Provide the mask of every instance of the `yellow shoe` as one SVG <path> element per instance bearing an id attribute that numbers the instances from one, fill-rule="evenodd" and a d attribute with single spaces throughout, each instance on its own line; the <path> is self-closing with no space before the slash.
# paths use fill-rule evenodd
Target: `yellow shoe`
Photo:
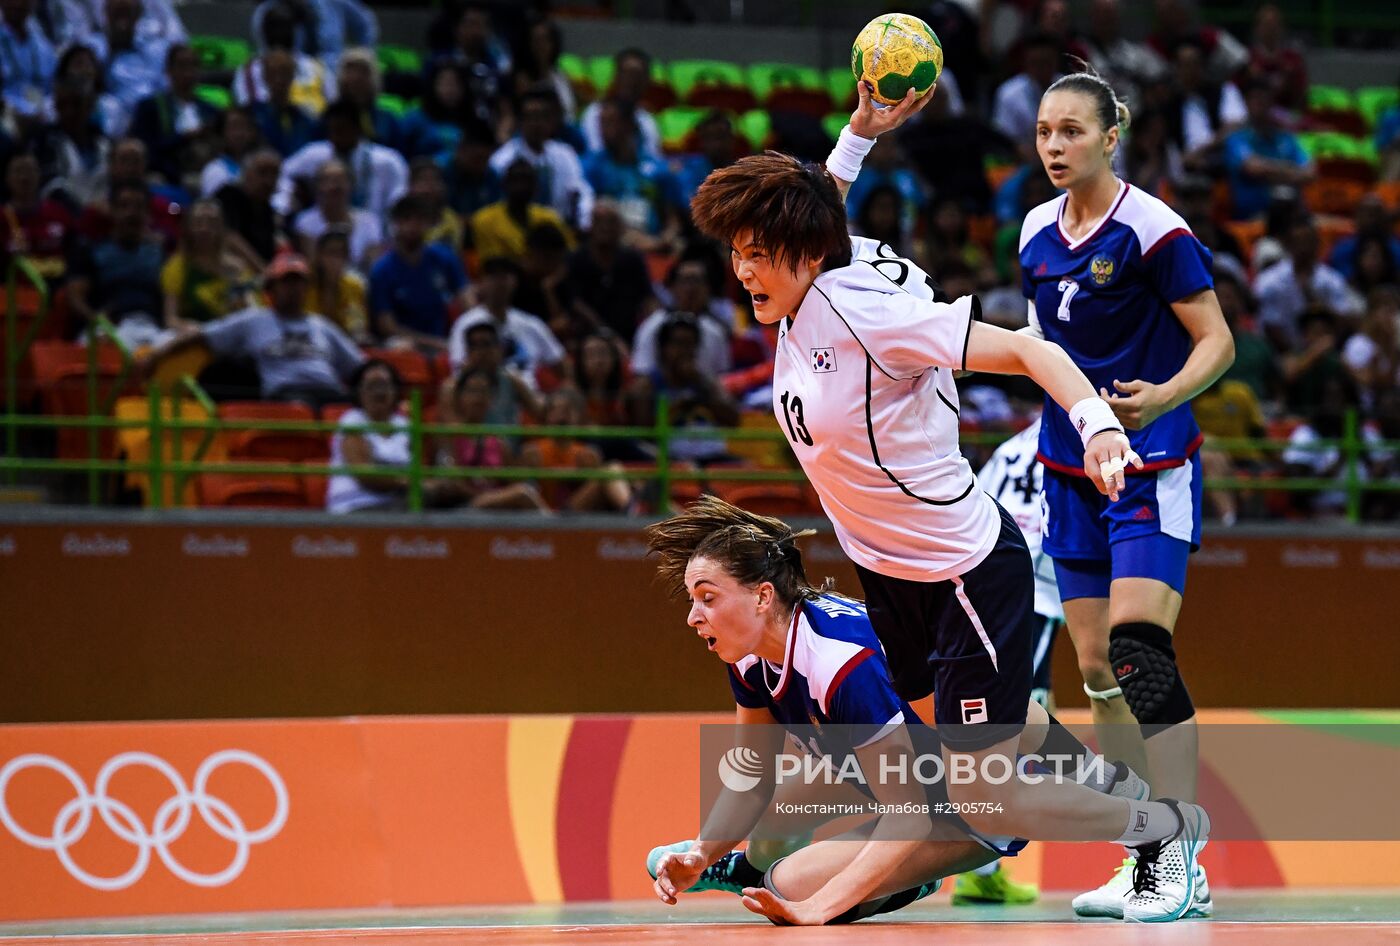
<path id="1" fill-rule="evenodd" d="M 992 874 L 984 876 L 971 872 L 958 875 L 952 897 L 952 905 L 976 904 L 981 903 L 1026 904 L 1035 902 L 1039 895 L 1038 886 L 1031 884 L 1014 882 L 1000 864 Z"/>

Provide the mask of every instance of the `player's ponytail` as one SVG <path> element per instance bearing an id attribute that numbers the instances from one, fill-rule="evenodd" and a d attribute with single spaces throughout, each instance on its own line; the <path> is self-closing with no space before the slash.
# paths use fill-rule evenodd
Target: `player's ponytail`
<path id="1" fill-rule="evenodd" d="M 789 606 L 819 593 L 808 580 L 797 540 L 815 534 L 814 530 L 795 531 L 781 520 L 752 513 L 711 495 L 705 495 L 675 516 L 645 528 L 649 551 L 658 557 L 658 576 L 677 593 L 685 593 L 684 572 L 692 557 L 702 556 L 718 563 L 741 584 L 752 587 L 766 581 L 772 583 L 778 598 Z"/>
<path id="2" fill-rule="evenodd" d="M 1127 104 L 1118 98 L 1111 84 L 1106 80 L 1086 61 L 1078 57 L 1069 56 L 1077 70 L 1058 79 L 1046 91 L 1046 95 L 1059 91 L 1070 91 L 1088 96 L 1094 103 L 1096 116 L 1105 134 L 1112 128 L 1119 128 L 1120 135 L 1128 130 L 1131 119 L 1131 113 Z"/>

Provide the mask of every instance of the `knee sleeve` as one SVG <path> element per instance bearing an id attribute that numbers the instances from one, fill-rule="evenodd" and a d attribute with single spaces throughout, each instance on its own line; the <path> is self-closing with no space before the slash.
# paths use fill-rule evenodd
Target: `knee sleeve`
<path id="1" fill-rule="evenodd" d="M 1179 675 L 1170 632 L 1160 626 L 1145 622 L 1119 624 L 1110 631 L 1109 660 L 1116 680 L 1129 707 L 1141 726 L 1173 725 L 1191 718 L 1195 711 L 1188 692 Z"/>

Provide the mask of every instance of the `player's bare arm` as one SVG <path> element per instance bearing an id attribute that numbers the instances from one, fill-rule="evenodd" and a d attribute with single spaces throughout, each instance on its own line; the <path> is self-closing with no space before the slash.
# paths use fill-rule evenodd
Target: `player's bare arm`
<path id="1" fill-rule="evenodd" d="M 1063 350 L 1053 343 L 979 322 L 972 322 L 967 345 L 966 368 L 972 371 L 1005 374 L 1020 374 L 1031 378 L 1073 417 L 1077 407 L 1083 410 L 1087 399 L 1095 399 L 1095 393 L 1089 381 Z M 1141 469 L 1142 461 L 1132 449 L 1122 430 L 1104 428 L 1085 443 L 1084 456 L 1085 472 L 1100 491 L 1115 500 L 1125 484 L 1124 471 L 1128 464 Z"/>
<path id="2" fill-rule="evenodd" d="M 1235 352 L 1234 342 L 1213 289 L 1206 289 L 1173 303 L 1172 310 L 1192 339 L 1193 346 L 1190 356 L 1177 374 L 1163 384 L 1154 384 L 1138 379 L 1114 382 L 1115 392 L 1100 390 L 1122 423 L 1129 429 L 1141 429 L 1163 414 L 1191 400 L 1215 382 L 1233 363 Z"/>

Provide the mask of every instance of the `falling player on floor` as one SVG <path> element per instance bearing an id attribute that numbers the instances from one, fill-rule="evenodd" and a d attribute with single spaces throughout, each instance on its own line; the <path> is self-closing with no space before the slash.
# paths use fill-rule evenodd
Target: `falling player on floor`
<path id="1" fill-rule="evenodd" d="M 1155 791 L 1188 801 L 1196 798 L 1197 752 L 1195 708 L 1175 662 L 1174 633 L 1185 585 L 1188 555 L 1200 542 L 1202 489 L 1200 434 L 1188 401 L 1218 379 L 1233 360 L 1234 343 L 1213 290 L 1210 253 L 1167 204 L 1117 178 L 1111 165 L 1129 114 L 1108 83 L 1090 71 L 1058 79 L 1041 99 L 1036 128 L 1038 153 L 1052 182 L 1066 193 L 1029 211 L 1022 229 L 1019 250 L 1024 292 L 1031 302 L 1029 331 L 1061 346 L 1111 404 L 1145 463 L 1128 476 L 1119 501 L 1107 504 L 1085 475 L 1076 417 L 1047 397 L 1038 452 L 1045 465 L 1046 550 L 1053 559 L 1065 613 L 1104 751 L 1146 769 Z M 1136 864 L 1131 855 L 1109 883 L 1074 900 L 1080 915 L 1121 916 L 1126 898 L 1172 900 L 1187 868 L 1174 850 L 1153 864 Z M 1204 869 L 1196 867 L 1185 881 L 1195 894 L 1187 915 L 1209 915 L 1211 909 Z"/>
<path id="2" fill-rule="evenodd" d="M 841 760 L 853 753 L 868 778 L 863 796 L 895 809 L 907 803 L 946 804 L 945 781 L 905 786 L 875 778 L 883 760 L 906 749 L 941 756 L 938 736 L 892 688 L 885 659 L 862 603 L 812 587 L 795 541 L 802 536 L 779 520 L 754 514 L 707 495 L 685 511 L 646 530 L 662 579 L 690 600 L 689 625 L 726 664 L 738 722 L 761 759 L 774 759 L 790 733 L 806 751 Z M 955 816 L 884 814 L 841 836 L 787 851 L 760 859 L 754 831 L 775 795 L 770 777 L 761 791 L 727 792 L 698 839 L 656 848 L 647 861 L 658 897 L 670 904 L 685 890 L 721 889 L 743 894 L 745 906 L 781 923 L 840 923 L 898 909 L 937 890 L 940 878 L 1017 852 L 1024 840 L 980 835 Z M 1146 787 L 1127 766 L 1103 763 L 1090 784 L 1095 791 L 1131 798 L 1145 797 Z M 1092 773 L 1092 754 L 1076 744 L 1077 767 Z M 1050 722 L 1038 706 L 1031 709 L 1032 721 L 1042 727 Z M 747 852 L 732 850 L 745 836 L 751 840 Z"/>
<path id="3" fill-rule="evenodd" d="M 877 114 L 863 85 L 860 104 L 824 168 L 771 152 L 742 159 L 709 175 L 692 201 L 692 216 L 700 231 L 729 245 L 736 274 L 752 298 L 756 319 L 780 324 L 773 391 L 775 413 L 862 583 L 871 622 L 888 658 L 895 691 L 907 701 L 935 693 L 935 715 L 946 754 L 968 753 L 979 767 L 989 757 L 1014 758 L 1026 724 L 1034 621 L 1034 582 L 1029 555 L 1016 524 L 980 489 L 959 449 L 956 370 L 1029 375 L 1070 415 L 1083 449 L 1083 471 L 1099 491 L 1117 499 L 1126 466 L 1141 464 L 1112 411 L 1061 349 L 1049 343 L 980 323 L 974 296 L 943 304 L 927 301 L 918 266 L 905 259 L 854 259 L 842 198 L 876 132 L 895 128 L 916 105 L 912 95 L 901 105 Z M 973 829 L 989 835 L 1117 841 L 1134 849 L 1146 871 L 1170 848 L 1187 868 L 1185 880 L 1128 900 L 1125 919 L 1153 922 L 1179 919 L 1191 904 L 1196 857 L 1206 840 L 1210 822 L 1200 807 L 1167 799 L 1154 803 L 1107 797 L 1077 784 L 980 781 L 948 788 L 952 800 L 975 805 L 966 818 Z M 1046 742 L 1074 738 L 1052 721 Z"/>

